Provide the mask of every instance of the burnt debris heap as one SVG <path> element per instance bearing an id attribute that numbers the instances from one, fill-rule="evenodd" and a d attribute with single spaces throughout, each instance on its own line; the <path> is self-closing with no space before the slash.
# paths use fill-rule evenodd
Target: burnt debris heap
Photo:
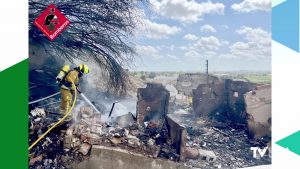
<path id="1" fill-rule="evenodd" d="M 72 123 L 69 127 L 60 126 L 64 129 L 51 134 L 45 141 L 40 143 L 33 151 L 33 156 L 30 160 L 31 169 L 40 166 L 48 167 L 54 165 L 58 167 L 72 167 L 77 164 L 83 165 L 87 168 L 101 164 L 118 168 L 124 167 L 131 168 L 135 165 L 135 160 L 142 161 L 150 168 L 155 168 L 154 164 L 158 163 L 167 168 L 171 166 L 185 168 L 237 168 L 270 163 L 270 159 L 252 159 L 252 151 L 246 152 L 240 150 L 254 146 L 266 146 L 271 137 L 271 85 L 260 85 L 244 81 L 238 81 L 227 79 L 221 79 L 217 77 L 205 74 L 182 74 L 177 78 L 177 82 L 170 84 L 147 83 L 146 87 L 137 89 L 136 115 L 129 113 L 103 120 L 105 113 L 101 112 L 101 116 L 88 106 L 83 105 L 74 112 L 76 122 Z M 51 112 L 36 108 L 30 112 L 31 133 L 40 133 L 46 128 L 39 121 L 52 122 L 49 120 Z M 44 153 L 48 149 L 57 156 L 52 157 Z M 35 135 L 32 135 L 30 141 L 34 140 Z M 52 162 L 45 164 L 44 160 Z M 173 163 L 169 161 L 175 161 L 180 163 Z M 55 147 L 53 143 L 59 143 Z"/>

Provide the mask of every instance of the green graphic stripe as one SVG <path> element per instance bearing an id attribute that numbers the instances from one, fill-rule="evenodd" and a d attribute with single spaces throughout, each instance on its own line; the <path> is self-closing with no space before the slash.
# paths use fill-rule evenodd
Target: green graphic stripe
<path id="1" fill-rule="evenodd" d="M 0 124 L 1 136 L 0 142 L 1 150 L 1 158 L 0 168 L 7 169 L 19 169 L 28 168 L 27 160 L 28 158 L 28 112 L 28 59 L 27 59 L 7 69 L 0 72 L 0 80 L 1 78 L 0 86 L 1 92 L 0 103 L 1 120 Z"/>
<path id="2" fill-rule="evenodd" d="M 297 154 L 298 155 L 300 155 L 300 131 L 297 132 L 277 142 L 276 143 L 281 146 L 285 148 L 288 148 L 288 150 Z"/>

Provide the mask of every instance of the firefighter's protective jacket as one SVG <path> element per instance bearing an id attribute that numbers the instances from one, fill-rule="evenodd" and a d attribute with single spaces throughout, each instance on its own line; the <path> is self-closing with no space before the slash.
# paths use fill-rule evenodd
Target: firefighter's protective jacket
<path id="1" fill-rule="evenodd" d="M 62 84 L 61 88 L 69 90 L 74 90 L 76 89 L 72 89 L 72 82 L 74 82 L 75 86 L 78 86 L 79 84 L 79 72 L 76 70 L 71 70 L 66 76 L 64 80 L 63 85 Z"/>

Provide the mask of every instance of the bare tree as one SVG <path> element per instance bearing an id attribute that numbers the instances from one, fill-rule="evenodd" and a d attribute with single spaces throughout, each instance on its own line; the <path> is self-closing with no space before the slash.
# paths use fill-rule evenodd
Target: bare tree
<path id="1" fill-rule="evenodd" d="M 72 62 L 75 59 L 83 59 L 81 60 L 92 59 L 98 63 L 101 68 L 105 71 L 109 78 L 109 86 L 118 92 L 125 93 L 127 86 L 128 76 L 121 66 L 130 64 L 135 53 L 132 46 L 130 39 L 137 24 L 138 18 L 136 10 L 139 5 L 145 4 L 146 0 L 50 0 L 46 1 L 42 0 L 29 0 L 29 38 L 31 44 L 37 44 L 43 47 L 48 54 L 55 57 L 63 57 Z M 34 20 L 52 3 L 70 20 L 71 24 L 53 41 L 49 41 L 37 27 L 33 25 Z"/>

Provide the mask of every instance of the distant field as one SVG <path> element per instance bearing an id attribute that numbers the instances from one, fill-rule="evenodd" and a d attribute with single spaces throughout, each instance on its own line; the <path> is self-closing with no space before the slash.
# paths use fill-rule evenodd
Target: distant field
<path id="1" fill-rule="evenodd" d="M 265 84 L 270 84 L 271 82 L 271 74 L 269 73 L 263 73 L 247 72 L 243 73 L 239 72 L 213 72 L 212 75 L 214 75 L 218 77 L 233 79 L 237 79 L 246 80 L 254 83 Z M 140 72 L 131 72 L 131 76 L 132 75 L 138 78 L 144 79 L 149 78 L 153 78 L 159 76 L 166 76 L 168 77 L 181 74 L 187 73 L 189 72 L 150 72 L 142 71 Z"/>
<path id="2" fill-rule="evenodd" d="M 244 75 L 244 78 L 249 81 L 251 82 L 265 84 L 270 84 L 271 82 L 271 75 L 269 74 L 261 74 L 257 75 L 253 74 L 248 74 L 250 75 Z"/>

